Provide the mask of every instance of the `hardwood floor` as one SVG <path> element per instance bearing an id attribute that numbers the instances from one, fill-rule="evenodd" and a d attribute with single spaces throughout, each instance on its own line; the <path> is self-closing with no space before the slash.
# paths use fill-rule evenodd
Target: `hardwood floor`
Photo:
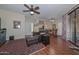
<path id="1" fill-rule="evenodd" d="M 14 40 L 7 43 L 0 47 L 0 51 L 3 52 L 7 51 L 8 52 L 12 52 L 7 54 L 24 54 L 29 55 L 27 54 L 34 55 L 77 55 L 77 53 L 76 53 L 71 49 L 69 47 L 69 42 L 66 41 L 60 38 L 61 37 L 56 38 L 51 36 L 50 39 L 50 45 L 46 46 L 46 47 L 42 44 L 37 44 L 30 46 L 32 47 L 27 47 L 26 42 L 26 41 L 22 39 L 23 40 Z"/>
<path id="2" fill-rule="evenodd" d="M 28 55 L 32 53 L 45 47 L 42 43 L 34 44 L 28 47 L 26 43 L 26 40 L 24 39 L 19 39 L 17 40 L 12 40 L 8 41 L 3 45 L 0 47 L 0 55 Z"/>
<path id="3" fill-rule="evenodd" d="M 75 55 L 77 54 L 68 47 L 68 42 L 60 38 L 56 38 L 52 37 L 50 39 L 50 45 L 46 47 L 45 48 L 38 51 L 32 54 L 33 55 Z"/>
<path id="4" fill-rule="evenodd" d="M 32 55 L 49 55 L 49 50 L 46 46 L 45 48 L 39 50 L 31 54 Z"/>

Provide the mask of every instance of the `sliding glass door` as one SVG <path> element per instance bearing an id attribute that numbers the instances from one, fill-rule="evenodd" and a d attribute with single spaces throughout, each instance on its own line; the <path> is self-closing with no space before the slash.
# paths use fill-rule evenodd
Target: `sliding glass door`
<path id="1" fill-rule="evenodd" d="M 74 44 L 76 39 L 75 38 L 76 35 L 74 34 L 76 34 L 75 31 L 75 12 L 72 12 L 70 15 L 70 42 L 71 40 Z"/>
<path id="2" fill-rule="evenodd" d="M 69 14 L 70 18 L 69 20 L 70 26 L 70 41 L 75 44 L 78 45 L 79 45 L 79 8 L 78 8 Z"/>
<path id="3" fill-rule="evenodd" d="M 76 11 L 76 44 L 79 45 L 79 7 Z"/>

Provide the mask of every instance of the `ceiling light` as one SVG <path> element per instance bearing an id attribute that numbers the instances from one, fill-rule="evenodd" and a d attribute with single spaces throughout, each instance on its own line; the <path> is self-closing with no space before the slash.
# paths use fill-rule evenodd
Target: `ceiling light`
<path id="1" fill-rule="evenodd" d="M 33 15 L 35 13 L 32 11 L 30 11 L 30 14 Z"/>
<path id="2" fill-rule="evenodd" d="M 19 28 L 20 28 L 20 25 L 16 26 Z"/>

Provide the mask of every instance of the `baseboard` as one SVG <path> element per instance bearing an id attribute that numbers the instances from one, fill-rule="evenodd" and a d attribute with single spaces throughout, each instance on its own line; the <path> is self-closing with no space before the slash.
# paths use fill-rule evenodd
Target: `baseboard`
<path id="1" fill-rule="evenodd" d="M 79 47 L 79 45 L 78 45 L 73 42 L 69 40 L 68 41 L 69 43 L 77 47 Z"/>
<path id="2" fill-rule="evenodd" d="M 57 35 L 57 37 L 62 37 L 62 35 Z"/>
<path id="3" fill-rule="evenodd" d="M 15 40 L 26 39 L 24 38 L 20 38 L 18 39 L 13 39 Z"/>
<path id="4" fill-rule="evenodd" d="M 24 39 L 26 38 L 20 38 L 18 39 L 10 40 L 6 40 L 6 43 L 4 44 L 6 44 L 11 41 L 14 41 L 15 40 L 15 41 Z"/>

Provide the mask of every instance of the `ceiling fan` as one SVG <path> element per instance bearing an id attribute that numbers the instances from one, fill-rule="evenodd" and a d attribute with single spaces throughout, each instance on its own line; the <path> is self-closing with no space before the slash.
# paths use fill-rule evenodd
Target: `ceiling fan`
<path id="1" fill-rule="evenodd" d="M 27 8 L 29 9 L 27 10 L 23 10 L 23 12 L 30 12 L 31 15 L 35 14 L 33 13 L 39 14 L 41 13 L 36 10 L 39 10 L 39 6 L 34 7 L 33 5 L 29 6 L 26 4 L 23 5 Z"/>

